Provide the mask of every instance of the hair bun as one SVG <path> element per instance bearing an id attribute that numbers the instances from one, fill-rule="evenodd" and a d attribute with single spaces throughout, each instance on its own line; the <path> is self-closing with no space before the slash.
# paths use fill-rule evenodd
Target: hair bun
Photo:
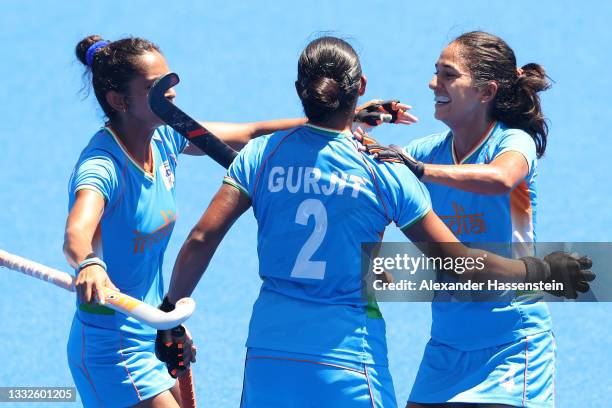
<path id="1" fill-rule="evenodd" d="M 91 46 L 97 42 L 105 40 L 101 36 L 97 35 L 91 35 L 86 37 L 79 42 L 76 47 L 75 52 L 78 59 L 82 64 L 88 66 L 87 61 L 87 52 Z"/>
<path id="2" fill-rule="evenodd" d="M 535 63 L 530 63 L 525 65 L 520 69 L 523 71 L 523 75 L 520 75 L 518 79 L 521 82 L 527 87 L 531 89 L 536 92 L 544 91 L 550 88 L 551 84 L 547 75 L 544 68 L 540 65 Z"/>
<path id="3" fill-rule="evenodd" d="M 354 108 L 358 97 L 361 74 L 361 68 L 358 57 L 354 50 L 347 42 L 336 37 L 322 37 L 309 43 L 301 55 L 298 64 L 298 77 L 296 83 L 296 87 L 306 115 L 309 120 L 322 123 L 334 116 L 340 114 L 348 118 L 354 115 Z"/>
<path id="4" fill-rule="evenodd" d="M 324 109 L 337 109 L 340 104 L 340 96 L 341 90 L 337 81 L 332 78 L 324 77 L 319 77 L 309 82 L 305 90 L 307 94 L 307 99 L 312 103 L 319 106 Z"/>

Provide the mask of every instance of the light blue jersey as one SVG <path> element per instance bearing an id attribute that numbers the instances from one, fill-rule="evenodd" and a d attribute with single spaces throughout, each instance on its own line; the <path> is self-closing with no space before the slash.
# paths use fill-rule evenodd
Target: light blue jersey
<path id="1" fill-rule="evenodd" d="M 537 160 L 535 144 L 532 138 L 522 130 L 507 128 L 503 123 L 497 122 L 470 153 L 460 162 L 455 158 L 452 132 L 445 132 L 414 141 L 406 148 L 407 153 L 425 163 L 448 165 L 465 164 L 487 164 L 505 152 L 514 151 L 523 154 L 529 166 L 528 176 L 508 194 L 486 195 L 468 192 L 440 184 L 426 183 L 430 194 L 433 208 L 460 241 L 468 243 L 515 243 L 515 248 L 520 248 L 516 243 L 523 243 L 524 253 L 507 253 L 502 255 L 527 255 L 535 236 L 536 191 L 535 184 Z M 462 350 L 474 350 L 512 342 L 523 337 L 552 329 L 548 307 L 543 302 L 523 301 L 515 300 L 507 303 L 461 302 L 433 302 L 432 307 L 432 339 Z M 449 297 L 447 293 L 439 292 L 438 297 Z"/>
<path id="2" fill-rule="evenodd" d="M 101 249 L 98 253 L 106 262 L 110 279 L 122 292 L 156 306 L 161 303 L 163 292 L 162 267 L 163 258 L 176 218 L 174 177 L 178 154 L 187 146 L 185 140 L 170 128 L 163 126 L 156 130 L 152 138 L 153 171 L 148 173 L 134 161 L 111 128 L 107 127 L 97 132 L 83 151 L 76 165 L 69 184 L 70 208 L 74 205 L 77 190 L 89 189 L 104 196 L 105 205 L 96 240 Z M 171 388 L 176 382 L 168 373 L 165 365 L 155 357 L 154 345 L 156 330 L 103 306 L 79 305 L 72 325 L 67 348 L 69 365 L 84 406 L 132 406 Z"/>
<path id="3" fill-rule="evenodd" d="M 151 141 L 153 160 L 153 173 L 147 173 L 132 158 L 110 127 L 106 127 L 97 132 L 83 151 L 76 165 L 69 184 L 69 207 L 74 204 L 76 191 L 90 189 L 101 194 L 105 201 L 104 213 L 100 222 L 100 233 L 101 255 L 107 265 L 109 278 L 122 292 L 156 306 L 161 303 L 163 292 L 162 269 L 163 256 L 175 223 L 177 214 L 175 200 L 174 177 L 178 154 L 186 147 L 186 141 L 169 127 L 163 126 L 156 130 Z M 85 324 L 139 334 L 154 334 L 155 330 L 141 324 L 134 319 L 98 306 L 79 305 L 78 318 Z"/>
<path id="4" fill-rule="evenodd" d="M 372 159 L 358 152 L 350 134 L 307 125 L 253 140 L 243 149 L 230 167 L 225 182 L 236 187 L 250 197 L 258 224 L 259 273 L 263 281 L 259 297 L 254 305 L 247 343 L 247 347 L 292 352 L 347 360 L 368 364 L 387 365 L 387 355 L 384 321 L 375 306 L 369 306 L 361 297 L 361 242 L 379 242 L 387 224 L 393 221 L 402 229 L 419 220 L 430 210 L 429 196 L 425 188 L 405 166 L 390 164 L 377 165 Z"/>

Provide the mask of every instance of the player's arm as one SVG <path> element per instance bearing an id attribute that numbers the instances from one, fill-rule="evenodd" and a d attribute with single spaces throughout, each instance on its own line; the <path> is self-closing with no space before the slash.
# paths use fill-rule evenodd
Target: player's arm
<path id="1" fill-rule="evenodd" d="M 174 304 L 181 298 L 191 295 L 197 284 L 207 267 L 218 246 L 227 232 L 233 224 L 251 205 L 250 199 L 236 188 L 224 183 L 199 221 L 189 234 L 180 251 L 174 266 L 167 298 L 170 303 Z"/>
<path id="2" fill-rule="evenodd" d="M 66 224 L 63 249 L 66 257 L 70 265 L 74 268 L 89 254 L 94 252 L 94 237 L 104 210 L 105 202 L 104 198 L 101 194 L 89 189 L 81 189 L 75 193 L 75 201 L 70 211 Z"/>
<path id="3" fill-rule="evenodd" d="M 105 201 L 101 193 L 88 189 L 77 190 L 75 201 L 70 211 L 66 224 L 63 249 L 69 263 L 74 269 L 79 269 L 77 278 L 75 282 L 75 288 L 78 296 L 85 303 L 93 303 L 94 297 L 100 287 L 110 287 L 117 290 L 108 277 L 103 263 L 95 261 L 94 244 L 100 220 L 104 211 Z M 82 268 L 87 257 L 90 263 Z"/>
<path id="4" fill-rule="evenodd" d="M 377 160 L 387 162 L 403 163 L 423 182 L 443 184 L 458 189 L 475 193 L 492 195 L 509 193 L 528 175 L 529 167 L 526 157 L 518 151 L 511 150 L 504 152 L 498 156 L 489 164 L 440 165 L 424 163 L 408 154 L 404 149 L 394 145 L 388 146 L 382 145 L 372 138 L 362 129 L 356 129 L 353 134 L 362 145 L 362 150 L 374 156 Z"/>
<path id="5" fill-rule="evenodd" d="M 224 142 L 236 150 L 240 150 L 245 145 L 252 139 L 264 135 L 302 125 L 307 122 L 305 118 L 296 118 L 292 119 L 282 119 L 248 123 L 234 123 L 212 122 L 201 122 L 199 123 Z M 196 146 L 190 143 L 184 151 L 184 154 L 193 155 L 203 155 L 204 153 Z"/>
<path id="6" fill-rule="evenodd" d="M 577 297 L 577 292 L 585 292 L 589 290 L 589 282 L 595 279 L 595 275 L 590 269 L 593 263 L 587 258 L 561 252 L 553 252 L 542 259 L 531 257 L 524 257 L 518 260 L 508 259 L 487 251 L 469 248 L 459 242 L 455 236 L 434 212 L 430 212 L 418 222 L 402 230 L 407 237 L 428 257 L 456 258 L 460 257 L 473 259 L 480 258 L 484 265 L 482 269 L 474 268 L 468 269 L 462 274 L 457 274 L 453 271 L 449 272 L 461 280 L 466 280 L 470 279 L 476 282 L 485 282 L 489 280 L 496 280 L 504 282 L 549 282 L 553 281 L 564 283 L 563 291 L 549 292 L 557 296 L 562 296 L 573 299 Z"/>
<path id="7" fill-rule="evenodd" d="M 455 275 L 460 278 L 481 281 L 489 279 L 496 279 L 508 282 L 524 282 L 526 277 L 526 271 L 524 262 L 516 260 L 507 259 L 489 252 L 471 249 L 462 244 L 449 229 L 443 221 L 438 217 L 434 211 L 429 211 L 420 221 L 401 231 L 429 257 L 455 258 L 460 257 L 471 257 L 481 256 L 486 252 L 485 268 L 480 271 L 475 269 L 466 271 L 463 275 Z"/>
<path id="8" fill-rule="evenodd" d="M 425 182 L 436 183 L 445 185 L 462 190 L 482 194 L 496 195 L 510 192 L 527 176 L 529 169 L 527 161 L 524 155 L 516 151 L 508 151 L 498 156 L 490 164 L 473 164 L 451 165 L 424 164 L 424 172 L 421 180 Z"/>

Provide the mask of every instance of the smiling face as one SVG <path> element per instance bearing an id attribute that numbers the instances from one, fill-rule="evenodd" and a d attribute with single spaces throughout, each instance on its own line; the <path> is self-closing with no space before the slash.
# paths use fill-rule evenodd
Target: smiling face
<path id="1" fill-rule="evenodd" d="M 123 114 L 131 121 L 139 122 L 146 127 L 156 128 L 164 123 L 151 111 L 148 102 L 148 93 L 153 84 L 156 80 L 170 71 L 165 58 L 157 51 L 152 52 L 147 52 L 140 56 L 137 63 L 139 74 L 128 83 L 128 90 L 125 96 L 126 110 Z M 166 91 L 165 96 L 172 101 L 176 95 L 173 87 Z"/>
<path id="2" fill-rule="evenodd" d="M 434 91 L 435 101 L 435 118 L 443 122 L 452 129 L 462 124 L 480 117 L 485 114 L 490 100 L 483 92 L 474 86 L 473 79 L 462 59 L 460 45 L 456 43 L 452 43 L 444 49 L 435 65 L 436 71 L 429 84 L 429 88 Z"/>

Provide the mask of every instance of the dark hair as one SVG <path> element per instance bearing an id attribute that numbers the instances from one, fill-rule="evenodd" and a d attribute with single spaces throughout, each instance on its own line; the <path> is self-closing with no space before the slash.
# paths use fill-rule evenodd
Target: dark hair
<path id="1" fill-rule="evenodd" d="M 482 86 L 491 81 L 497 82 L 498 90 L 491 107 L 491 115 L 493 119 L 501 121 L 510 127 L 524 130 L 535 140 L 537 156 L 541 157 L 546 151 L 548 128 L 542 109 L 538 92 L 548 89 L 551 85 L 543 67 L 532 62 L 517 69 L 515 54 L 505 41 L 494 35 L 479 31 L 473 31 L 461 35 L 452 42 L 460 45 L 459 53 L 470 72 L 476 87 Z"/>
<path id="2" fill-rule="evenodd" d="M 345 41 L 336 37 L 324 36 L 309 43 L 300 56 L 298 64 L 298 77 L 296 83 L 296 89 L 301 100 L 305 113 L 309 120 L 324 122 L 339 114 L 350 115 L 354 110 L 360 86 L 361 70 L 359 59 L 354 49 Z"/>
<path id="3" fill-rule="evenodd" d="M 87 72 L 91 72 L 91 80 L 95 95 L 106 116 L 111 120 L 117 113 L 106 100 L 106 95 L 108 91 L 126 92 L 129 82 L 139 74 L 138 58 L 147 52 L 155 51 L 160 52 L 159 47 L 153 43 L 145 39 L 134 37 L 114 41 L 96 50 L 91 61 L 91 66 L 87 65 L 86 57 L 87 51 L 95 42 L 104 41 L 99 35 L 92 35 L 85 38 L 78 43 L 75 50 L 76 55 L 80 62 L 87 67 Z"/>

